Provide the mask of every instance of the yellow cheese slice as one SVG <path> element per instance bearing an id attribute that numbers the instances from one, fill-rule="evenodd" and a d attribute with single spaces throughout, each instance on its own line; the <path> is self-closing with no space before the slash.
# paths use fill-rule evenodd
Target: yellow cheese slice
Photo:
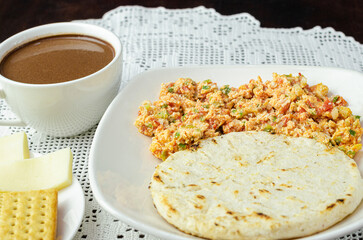
<path id="1" fill-rule="evenodd" d="M 47 189 L 54 188 L 58 190 L 62 189 L 68 186 L 72 183 L 72 163 L 73 157 L 70 148 L 66 148 L 40 157 L 28 159 L 0 162 L 0 192 L 15 191 L 23 191 Z"/>
<path id="2" fill-rule="evenodd" d="M 0 140 L 0 162 L 8 161 L 25 159 L 30 157 L 29 155 L 29 151 L 27 137 L 25 133 L 23 132 L 19 132 L 8 136 L 1 137 Z"/>

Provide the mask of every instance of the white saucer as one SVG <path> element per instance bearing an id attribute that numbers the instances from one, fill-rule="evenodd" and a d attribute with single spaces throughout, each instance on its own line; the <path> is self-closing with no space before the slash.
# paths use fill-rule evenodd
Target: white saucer
<path id="1" fill-rule="evenodd" d="M 83 192 L 81 186 L 79 182 L 75 176 L 73 176 L 73 181 L 71 185 L 66 188 L 59 191 L 58 198 L 58 205 L 57 228 L 58 228 L 57 233 L 57 239 L 62 240 L 71 240 L 75 236 L 83 218 L 85 207 L 85 201 Z"/>
<path id="2" fill-rule="evenodd" d="M 85 209 L 85 200 L 82 188 L 77 178 L 73 176 L 71 185 L 63 189 L 58 192 L 57 227 L 57 240 L 72 240 L 78 230 L 83 218 Z M 41 156 L 41 154 L 31 152 L 29 157 L 37 157 Z"/>

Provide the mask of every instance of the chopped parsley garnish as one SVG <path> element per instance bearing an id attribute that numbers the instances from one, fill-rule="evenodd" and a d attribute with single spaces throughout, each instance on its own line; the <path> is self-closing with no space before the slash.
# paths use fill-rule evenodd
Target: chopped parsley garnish
<path id="1" fill-rule="evenodd" d="M 174 92 L 174 88 L 173 87 L 169 87 L 168 90 L 168 92 L 173 93 Z"/>
<path id="2" fill-rule="evenodd" d="M 206 85 L 202 86 L 203 91 L 204 90 L 207 90 L 211 88 L 209 87 L 211 86 Z"/>
<path id="3" fill-rule="evenodd" d="M 338 145 L 340 144 L 342 139 L 341 138 L 340 136 L 334 139 L 334 140 L 337 146 Z"/>
<path id="4" fill-rule="evenodd" d="M 228 94 L 231 90 L 232 89 L 228 86 L 230 85 L 225 85 L 224 88 L 221 89 L 222 93 L 224 93 L 225 95 L 229 95 Z"/>
<path id="5" fill-rule="evenodd" d="M 339 98 L 339 96 L 335 96 L 332 101 L 334 103 L 336 103 Z"/>
<path id="6" fill-rule="evenodd" d="M 180 133 L 178 132 L 175 133 L 175 138 L 178 138 L 180 135 Z"/>
<path id="7" fill-rule="evenodd" d="M 159 112 L 157 114 L 158 119 L 159 118 L 163 118 L 164 119 L 168 118 L 169 114 L 166 110 L 165 111 Z"/>
<path id="8" fill-rule="evenodd" d="M 355 115 L 355 119 L 360 119 L 360 116 L 359 115 Z"/>
<path id="9" fill-rule="evenodd" d="M 348 150 L 346 154 L 351 157 L 355 157 L 353 156 L 357 153 L 356 152 L 352 150 Z"/>
<path id="10" fill-rule="evenodd" d="M 345 147 L 341 146 L 339 146 L 338 149 L 344 152 L 346 151 Z"/>
<path id="11" fill-rule="evenodd" d="M 273 116 L 272 119 L 273 122 L 276 122 L 277 118 L 276 116 Z"/>
<path id="12" fill-rule="evenodd" d="M 179 146 L 179 150 L 185 150 L 186 148 L 186 144 L 180 143 L 177 145 Z"/>
<path id="13" fill-rule="evenodd" d="M 355 136 L 356 134 L 356 132 L 354 130 L 350 129 L 349 132 L 350 135 Z"/>

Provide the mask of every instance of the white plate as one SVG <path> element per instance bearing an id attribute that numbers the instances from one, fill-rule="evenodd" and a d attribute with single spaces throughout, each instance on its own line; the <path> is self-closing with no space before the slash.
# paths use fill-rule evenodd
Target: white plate
<path id="1" fill-rule="evenodd" d="M 58 196 L 57 233 L 56 240 L 72 240 L 76 233 L 82 221 L 85 209 L 85 200 L 84 196 L 83 191 L 79 182 L 75 176 L 73 176 L 71 185 L 63 189 L 58 192 Z M 38 153 L 31 153 L 31 157 L 37 157 L 42 155 Z"/>
<path id="2" fill-rule="evenodd" d="M 310 85 L 316 84 L 321 82 L 327 85 L 332 93 L 342 95 L 348 102 L 354 114 L 363 116 L 363 74 L 353 71 L 335 68 L 330 68 L 298 66 L 265 65 L 257 66 L 219 66 L 197 67 L 167 68 L 149 71 L 136 76 L 119 94 L 110 105 L 99 124 L 97 128 L 91 149 L 89 163 L 89 174 L 91 186 L 95 197 L 103 208 L 120 220 L 140 230 L 165 239 L 196 239 L 177 230 L 161 218 L 155 209 L 148 189 L 148 185 L 155 167 L 160 161 L 151 155 L 148 149 L 151 139 L 139 133 L 133 123 L 136 118 L 139 106 L 143 100 L 156 100 L 160 90 L 161 83 L 175 81 L 180 77 L 189 77 L 196 81 L 201 81 L 207 79 L 217 82 L 219 86 L 226 84 L 237 87 L 260 75 L 264 81 L 272 79 L 272 73 L 287 74 L 291 73 L 295 75 L 301 73 L 306 76 Z M 325 231 L 303 239 L 332 239 L 355 231 L 363 226 L 363 203 L 354 213 L 339 223 Z M 363 173 L 363 155 L 361 151 L 356 157 L 361 173 Z"/>

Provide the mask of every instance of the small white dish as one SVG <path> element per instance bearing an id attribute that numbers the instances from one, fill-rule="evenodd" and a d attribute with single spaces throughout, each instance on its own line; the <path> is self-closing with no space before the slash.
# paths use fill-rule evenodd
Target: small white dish
<path id="1" fill-rule="evenodd" d="M 272 79 L 272 73 L 287 74 L 296 74 L 301 73 L 307 77 L 309 86 L 322 82 L 329 87 L 332 94 L 339 94 L 345 98 L 354 114 L 363 116 L 363 99 L 362 95 L 363 83 L 363 73 L 342 69 L 304 66 L 268 65 L 252 66 L 236 66 L 217 66 L 195 67 L 167 68 L 149 71 L 136 76 L 119 94 L 111 104 L 100 122 L 95 134 L 89 158 L 89 177 L 94 196 L 104 209 L 122 221 L 140 230 L 165 239 L 200 239 L 182 233 L 165 221 L 157 212 L 153 205 L 148 186 L 155 167 L 161 161 L 152 156 L 148 149 L 151 142 L 150 138 L 139 133 L 133 124 L 136 119 L 139 105 L 145 100 L 155 101 L 158 97 L 161 83 L 176 81 L 179 77 L 189 77 L 196 81 L 201 81 L 207 79 L 217 82 L 219 86 L 226 84 L 237 87 L 260 75 L 264 81 Z M 353 232 L 363 227 L 363 204 L 361 204 L 355 212 L 336 225 L 324 231 L 301 239 L 310 240 L 333 239 Z M 361 150 L 355 158 L 362 174 L 363 172 L 363 151 Z"/>
<path id="2" fill-rule="evenodd" d="M 85 209 L 85 200 L 84 196 L 83 191 L 79 182 L 75 176 L 73 176 L 73 181 L 71 185 L 66 188 L 59 191 L 58 198 L 58 205 L 57 228 L 57 239 L 68 240 L 72 240 L 78 230 L 83 218 Z"/>
<path id="3" fill-rule="evenodd" d="M 85 209 L 85 200 L 83 192 L 81 185 L 75 176 L 73 176 L 71 185 L 63 189 L 58 192 L 58 198 L 57 221 L 57 240 L 72 240 L 78 230 L 83 218 Z M 36 157 L 41 156 L 41 154 L 35 153 L 31 153 L 31 157 Z"/>

